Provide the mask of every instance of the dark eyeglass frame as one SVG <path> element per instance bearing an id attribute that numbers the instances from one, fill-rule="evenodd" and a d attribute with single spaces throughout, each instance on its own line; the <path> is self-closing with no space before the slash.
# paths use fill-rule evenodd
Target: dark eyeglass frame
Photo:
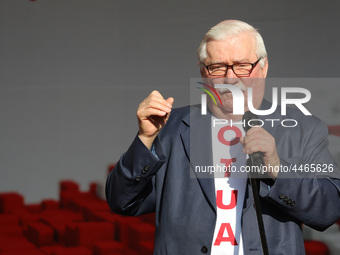
<path id="1" fill-rule="evenodd" d="M 256 62 L 252 63 L 239 63 L 231 65 L 229 65 L 225 64 L 226 68 L 225 74 L 223 75 L 217 75 L 211 74 L 209 70 L 209 66 L 217 64 L 220 64 L 218 63 L 212 64 L 207 66 L 203 64 L 206 69 L 208 72 L 210 76 L 217 77 L 225 77 L 229 69 L 231 69 L 234 73 L 236 76 L 241 77 L 249 77 L 253 70 L 262 58 L 261 56 Z M 236 74 L 236 72 L 234 70 L 234 65 L 238 65 L 241 64 L 250 64 L 252 66 L 248 74 Z"/>

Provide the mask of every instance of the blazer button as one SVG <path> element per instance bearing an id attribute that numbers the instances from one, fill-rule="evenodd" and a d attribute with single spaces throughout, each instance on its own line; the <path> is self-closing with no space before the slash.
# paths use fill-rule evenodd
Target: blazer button
<path id="1" fill-rule="evenodd" d="M 282 194 L 280 194 L 279 197 L 279 199 L 282 199 L 280 200 L 284 199 L 285 196 Z"/>
<path id="2" fill-rule="evenodd" d="M 296 202 L 294 201 L 293 200 L 290 204 L 291 206 L 295 206 Z"/>
<path id="3" fill-rule="evenodd" d="M 142 174 L 146 174 L 149 169 L 149 165 L 148 165 L 144 166 L 144 168 L 142 170 Z"/>
<path id="4" fill-rule="evenodd" d="M 136 182 L 140 182 L 141 181 L 141 177 L 139 176 L 137 176 L 135 180 Z"/>
<path id="5" fill-rule="evenodd" d="M 284 202 L 287 202 L 289 199 L 286 195 L 283 199 Z"/>
<path id="6" fill-rule="evenodd" d="M 201 249 L 202 254 L 203 253 L 207 253 L 208 252 L 208 248 L 205 246 L 204 245 Z"/>

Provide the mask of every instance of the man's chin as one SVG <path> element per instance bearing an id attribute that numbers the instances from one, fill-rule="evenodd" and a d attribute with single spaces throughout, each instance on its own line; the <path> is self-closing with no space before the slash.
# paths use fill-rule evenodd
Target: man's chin
<path id="1" fill-rule="evenodd" d="M 215 112 L 217 110 L 222 113 L 224 114 L 228 114 L 229 115 L 233 113 L 233 106 L 231 101 L 231 105 L 229 102 L 223 102 L 223 105 L 218 105 L 214 107 L 215 109 L 214 108 Z"/>

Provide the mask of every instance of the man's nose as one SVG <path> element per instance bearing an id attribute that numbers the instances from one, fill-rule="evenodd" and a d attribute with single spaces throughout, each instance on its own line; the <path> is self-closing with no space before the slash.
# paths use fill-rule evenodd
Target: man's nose
<path id="1" fill-rule="evenodd" d="M 233 85 L 237 83 L 238 82 L 238 78 L 235 74 L 231 67 L 228 67 L 225 77 L 225 79 L 224 79 L 226 84 L 230 84 Z"/>

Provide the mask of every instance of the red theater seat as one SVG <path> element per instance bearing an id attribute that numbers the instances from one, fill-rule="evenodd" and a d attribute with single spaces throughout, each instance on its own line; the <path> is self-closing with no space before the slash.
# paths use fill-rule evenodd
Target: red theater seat
<path id="1" fill-rule="evenodd" d="M 22 228 L 20 225 L 19 221 L 19 217 L 15 215 L 11 214 L 0 214 L 0 227 L 1 225 L 0 231 L 0 235 L 15 237 L 16 236 L 22 236 L 23 232 Z"/>
<path id="2" fill-rule="evenodd" d="M 61 247 L 61 248 L 56 250 L 51 253 L 51 255 L 92 255 L 92 252 L 90 250 L 83 247 Z"/>
<path id="3" fill-rule="evenodd" d="M 69 180 L 63 180 L 65 181 L 61 181 L 59 186 L 60 188 L 61 193 L 63 191 L 68 191 L 79 192 L 79 186 L 76 182 Z"/>
<path id="4" fill-rule="evenodd" d="M 19 226 L 19 217 L 17 215 L 9 214 L 0 214 L 0 226 L 3 227 L 8 227 Z"/>
<path id="5" fill-rule="evenodd" d="M 73 223 L 72 225 L 68 225 L 66 229 L 66 244 L 69 246 L 80 246 L 85 247 L 92 250 L 94 242 L 99 241 L 110 241 L 114 240 L 114 227 L 111 223 L 103 222 L 81 222 L 79 223 Z"/>
<path id="6" fill-rule="evenodd" d="M 58 201 L 49 199 L 50 200 L 43 200 L 41 204 L 42 209 L 45 210 L 55 210 L 60 209 L 59 207 L 59 203 Z"/>
<path id="7" fill-rule="evenodd" d="M 10 237 L 18 237 L 23 235 L 23 231 L 22 227 L 18 226 L 5 226 L 0 228 L 0 235 L 4 235 Z"/>
<path id="8" fill-rule="evenodd" d="M 16 214 L 18 215 L 20 221 L 20 225 L 22 226 L 24 230 L 26 230 L 28 225 L 29 224 L 33 222 L 38 222 L 40 219 L 42 215 L 41 213 L 32 213 L 28 211 L 20 211 L 22 212 Z"/>
<path id="9" fill-rule="evenodd" d="M 124 253 L 124 251 L 122 243 L 115 241 L 102 241 L 98 242 L 95 242 L 94 245 L 94 251 L 93 255 L 123 255 Z"/>
<path id="10" fill-rule="evenodd" d="M 0 236 L 0 247 L 1 255 L 8 254 L 26 254 L 31 251 L 36 251 L 37 249 L 35 245 L 28 241 L 25 237 L 21 236 L 22 237 L 16 237 Z"/>
<path id="11" fill-rule="evenodd" d="M 32 249 L 34 250 L 29 250 L 13 251 L 7 251 L 0 254 L 2 255 L 45 255 L 44 253 L 37 249 Z"/>
<path id="12" fill-rule="evenodd" d="M 153 253 L 154 241 L 144 241 L 140 242 L 139 247 L 140 245 L 140 255 L 152 255 Z"/>
<path id="13" fill-rule="evenodd" d="M 0 194 L 0 213 L 12 213 L 18 211 L 20 211 L 24 209 L 24 201 L 23 197 L 19 194 L 15 192 L 10 192 L 12 193 L 4 193 Z"/>
<path id="14" fill-rule="evenodd" d="M 313 240 L 311 241 L 305 241 L 305 245 L 306 255 L 330 255 L 328 247 L 323 243 L 319 241 L 315 241 Z"/>
<path id="15" fill-rule="evenodd" d="M 53 245 L 54 243 L 54 238 L 53 229 L 45 224 L 44 224 L 40 222 L 29 223 L 28 225 L 26 233 L 27 239 L 38 247 L 45 246 Z"/>
<path id="16" fill-rule="evenodd" d="M 141 245 L 142 242 L 151 242 L 153 247 L 154 239 L 155 227 L 152 225 L 148 223 L 139 223 L 133 224 L 133 223 L 128 225 L 127 235 L 126 240 L 127 238 L 127 246 L 132 248 L 133 250 L 141 252 L 140 254 L 145 251 Z"/>

